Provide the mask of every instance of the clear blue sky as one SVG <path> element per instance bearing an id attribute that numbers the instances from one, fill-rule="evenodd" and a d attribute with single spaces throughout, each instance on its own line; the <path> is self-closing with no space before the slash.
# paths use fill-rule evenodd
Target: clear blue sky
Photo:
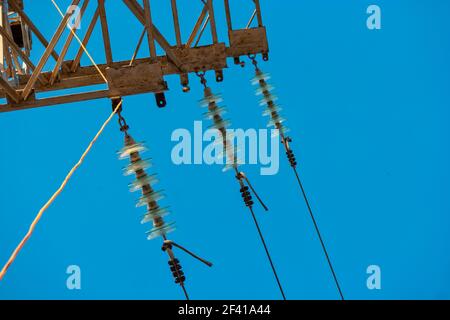
<path id="1" fill-rule="evenodd" d="M 450 298 L 450 202 L 448 198 L 450 183 L 450 90 L 450 30 L 448 26 L 449 2 L 444 0 L 348 1 L 305 0 L 280 2 L 261 0 L 271 48 L 270 61 L 261 67 L 271 73 L 292 134 L 302 176 L 345 294 L 348 299 Z M 140 220 L 143 210 L 134 208 L 137 195 L 128 193 L 129 179 L 121 175 L 124 163 L 117 160 L 116 151 L 122 147 L 123 139 L 114 120 L 63 194 L 46 213 L 32 238 L 0 285 L 0 299 L 32 298 L 43 299 L 183 299 L 180 289 L 174 285 L 158 240 L 147 241 Z M 211 270 L 179 253 L 188 278 L 187 287 L 193 299 L 276 299 L 280 297 L 250 216 L 242 204 L 237 184 L 231 173 L 224 173 L 216 166 L 174 166 L 171 161 L 171 134 L 177 127 L 192 130 L 194 121 L 201 120 L 203 111 L 197 103 L 202 94 L 196 79 L 192 78 L 192 92 L 183 95 L 177 77 L 170 77 L 167 109 L 156 109 L 152 94 L 125 98 L 124 111 L 135 139 L 146 141 L 160 178 L 167 195 L 163 203 L 171 206 L 177 226 L 172 238 L 215 263 Z M 5 262 L 41 206 L 53 192 L 111 111 L 109 100 L 100 100 L 0 115 L 0 263 Z M 280 174 L 273 176 L 259 176 L 259 166 L 243 167 L 271 209 L 269 213 L 256 210 L 289 299 L 338 299 L 337 293 L 313 228 L 289 167 L 282 154 Z M 266 126 L 249 81 L 253 69 L 235 67 L 230 60 L 223 84 L 213 84 L 213 90 L 223 93 L 233 126 L 239 128 L 262 128 Z M 142 28 L 119 1 L 107 1 L 114 56 L 118 60 L 130 59 Z M 50 0 L 26 1 L 26 10 L 49 39 L 60 18 Z M 154 22 L 174 41 L 168 1 L 154 1 Z M 382 31 L 369 31 L 366 27 L 366 8 L 373 3 L 380 5 L 382 12 Z M 382 291 L 369 291 L 366 286 L 366 267 L 374 263 L 382 268 Z M 186 0 L 178 0 L 185 31 L 193 25 L 200 6 Z M 82 271 L 82 291 L 69 291 L 66 287 L 66 267 L 79 264 Z M 99 26 L 88 48 L 98 62 L 104 62 Z M 221 1 L 216 1 L 220 39 L 226 42 L 225 21 Z M 244 26 L 252 10 L 243 6 L 233 17 Z M 33 57 L 37 58 L 44 50 L 34 37 Z"/>

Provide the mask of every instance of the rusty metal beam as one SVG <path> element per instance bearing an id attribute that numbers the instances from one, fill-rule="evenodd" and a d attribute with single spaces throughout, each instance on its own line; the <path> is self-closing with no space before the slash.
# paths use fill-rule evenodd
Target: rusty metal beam
<path id="1" fill-rule="evenodd" d="M 104 4 L 105 0 L 98 0 L 98 5 L 102 30 L 103 39 L 105 52 L 106 60 L 107 64 L 110 65 L 112 64 L 113 60 L 109 31 L 106 14 L 105 6 Z"/>
<path id="2" fill-rule="evenodd" d="M 83 46 L 86 47 L 89 41 L 94 29 L 99 17 L 99 8 L 97 7 L 96 11 L 95 11 L 87 30 L 85 36 L 82 41 L 82 47 L 81 44 L 75 58 L 71 64 L 70 71 L 74 73 L 77 69 L 79 65 L 84 52 L 84 50 Z"/>
<path id="3" fill-rule="evenodd" d="M 208 13 L 208 9 L 206 5 L 204 5 L 201 13 L 189 37 L 187 43 L 186 41 L 185 47 L 191 47 L 201 27 L 204 20 L 205 20 L 206 16 Z"/>
<path id="4" fill-rule="evenodd" d="M 58 55 L 57 64 L 52 67 L 53 72 L 48 72 L 43 70 L 50 56 L 55 54 L 54 49 L 65 29 L 70 13 L 66 14 L 54 34 L 36 67 L 26 53 L 19 48 L 7 31 L 0 28 L 0 33 L 13 52 L 11 59 L 21 58 L 34 73 L 17 75 L 17 82 L 4 81 L 0 85 L 0 98 L 7 98 L 7 104 L 0 106 L 0 112 L 6 112 L 32 108 L 114 96 L 145 93 L 158 93 L 166 90 L 164 77 L 168 75 L 181 75 L 183 87 L 188 85 L 188 74 L 200 71 L 220 71 L 227 67 L 227 58 L 236 58 L 250 54 L 267 54 L 268 48 L 265 27 L 234 30 L 229 30 L 230 46 L 219 43 L 214 15 L 213 0 L 202 0 L 204 6 L 185 45 L 181 45 L 181 29 L 177 35 L 178 13 L 175 0 L 167 3 L 172 6 L 175 28 L 176 44 L 170 44 L 154 24 L 151 15 L 150 0 L 143 0 L 143 6 L 137 0 L 122 0 L 123 3 L 144 27 L 142 38 L 146 30 L 151 55 L 147 58 L 137 59 L 134 55 L 131 61 L 114 61 L 110 49 L 110 34 L 105 23 L 106 9 L 103 5 L 105 0 L 97 0 L 99 4 L 90 22 L 80 48 L 72 60 L 65 60 L 72 35 L 62 48 L 62 54 Z M 106 63 L 95 66 L 80 66 L 82 55 L 93 33 L 98 20 L 103 20 L 102 29 L 107 57 Z M 60 94 L 53 98 L 37 99 L 34 93 L 45 92 L 56 95 L 58 90 L 67 90 L 103 84 L 105 79 L 101 76 L 100 72 L 108 77 L 108 90 L 71 94 Z M 192 47 L 200 31 L 205 29 L 209 22 L 213 41 L 210 45 Z M 157 42 L 164 51 L 161 56 L 157 56 L 155 45 Z M 231 27 L 231 10 L 226 6 L 227 21 Z M 259 1 L 253 0 L 256 8 L 253 16 L 258 17 Z M 73 0 L 72 4 L 77 5 L 82 0 Z M 52 76 L 50 83 L 46 80 Z M 128 81 L 129 76 L 132 81 Z"/>
<path id="5" fill-rule="evenodd" d="M 171 0 L 171 4 L 173 17 L 175 33 L 176 37 L 177 46 L 180 47 L 182 46 L 182 42 L 180 26 L 178 14 L 177 1 L 178 0 Z"/>
<path id="6" fill-rule="evenodd" d="M 55 66 L 54 67 L 49 81 L 52 85 L 56 81 L 60 68 L 64 61 L 64 59 L 68 51 L 76 32 L 76 26 L 74 26 L 71 30 L 63 47 L 61 51 L 61 54 L 58 59 Z M 80 18 L 83 19 L 85 12 L 90 0 L 85 0 L 81 8 L 80 13 Z"/>
<path id="7" fill-rule="evenodd" d="M 156 41 L 166 53 L 172 62 L 182 71 L 182 64 L 180 60 L 174 53 L 169 43 L 155 25 L 153 24 L 151 29 L 153 36 Z M 141 23 L 145 27 L 145 17 L 144 10 L 136 0 L 122 0 L 128 7 L 131 11 Z"/>
<path id="8" fill-rule="evenodd" d="M 152 30 L 153 23 L 152 18 L 150 6 L 150 1 L 148 0 L 143 0 L 144 8 L 145 28 L 146 30 L 149 47 L 150 57 L 156 58 L 155 57 L 157 56 L 154 36 Z"/>
<path id="9" fill-rule="evenodd" d="M 25 101 L 29 97 L 38 78 L 42 70 L 60 38 L 72 13 L 68 11 L 65 15 L 57 29 L 49 45 L 46 49 L 39 62 L 32 74 L 29 80 L 22 93 L 22 97 Z M 72 0 L 72 6 L 75 6 L 79 4 L 80 0 Z"/>
<path id="10" fill-rule="evenodd" d="M 36 68 L 32 61 L 29 59 L 17 45 L 7 31 L 1 26 L 0 27 L 0 34 L 10 47 L 26 64 L 31 70 L 35 70 Z M 44 76 L 40 74 L 38 78 L 41 83 L 45 84 L 48 82 Z"/>
<path id="11" fill-rule="evenodd" d="M 16 91 L 4 78 L 0 76 L 0 87 L 2 87 L 9 98 L 10 98 L 16 103 L 20 101 L 20 96 Z"/>

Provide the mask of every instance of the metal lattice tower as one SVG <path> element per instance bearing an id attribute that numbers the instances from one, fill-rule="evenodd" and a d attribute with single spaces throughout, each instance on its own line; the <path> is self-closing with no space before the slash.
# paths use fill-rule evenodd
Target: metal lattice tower
<path id="1" fill-rule="evenodd" d="M 123 10 L 129 10 L 142 25 L 146 34 L 149 51 L 149 57 L 124 61 L 114 61 L 111 43 L 115 36 L 109 32 L 105 0 L 73 0 L 69 8 L 81 7 L 78 13 L 81 21 L 90 23 L 82 39 L 83 46 L 88 45 L 96 24 L 100 23 L 104 47 L 104 54 L 106 63 L 98 65 L 79 65 L 84 52 L 81 45 L 75 56 L 69 57 L 68 50 L 75 38 L 76 26 L 73 26 L 72 32 L 65 41 L 60 52 L 55 51 L 70 20 L 76 12 L 70 8 L 61 20 L 51 39 L 47 40 L 39 28 L 26 13 L 26 1 L 18 0 L 0 0 L 1 15 L 0 26 L 0 60 L 2 76 L 0 80 L 0 98 L 6 98 L 7 104 L 0 104 L 0 112 L 4 112 L 104 98 L 112 98 L 144 93 L 155 93 L 157 106 L 162 107 L 166 105 L 164 93 L 168 88 L 164 78 L 168 75 L 179 74 L 184 92 L 189 90 L 189 73 L 215 71 L 217 81 L 223 81 L 223 71 L 227 66 L 227 58 L 233 58 L 236 63 L 240 63 L 240 57 L 252 54 L 262 54 L 265 60 L 268 56 L 268 45 L 265 28 L 262 22 L 259 0 L 247 0 L 254 3 L 255 8 L 247 28 L 233 30 L 229 0 L 224 0 L 229 39 L 228 44 L 219 41 L 215 16 L 213 0 L 197 0 L 203 3 L 203 8 L 190 33 L 181 31 L 176 0 L 167 1 L 167 6 L 171 6 L 176 43 L 169 43 L 166 36 L 158 29 L 156 20 L 152 18 L 151 4 L 149 0 L 143 0 L 142 5 L 136 0 L 122 0 Z M 32 35 L 47 48 L 39 59 L 33 62 L 30 57 Z M 108 89 L 80 93 L 80 88 L 106 83 L 101 76 L 99 70 L 107 77 Z M 198 42 L 209 24 L 211 43 L 199 46 Z M 87 17 L 86 10 L 88 6 L 97 6 L 93 16 Z M 35 93 L 48 92 L 52 97 L 38 99 Z M 52 70 L 44 70 L 50 60 L 54 60 Z M 257 19 L 257 27 L 250 28 L 251 22 Z M 180 34 L 189 34 L 188 39 L 184 42 Z M 162 55 L 157 55 L 156 45 L 161 48 Z M 59 94 L 58 90 L 68 90 L 69 94 Z M 143 31 L 138 48 L 145 38 Z M 70 93 L 70 89 L 79 89 L 74 93 Z"/>
<path id="2" fill-rule="evenodd" d="M 205 88 L 203 105 L 208 108 L 208 116 L 213 122 L 215 127 L 223 136 L 224 153 L 232 160 L 228 167 L 234 169 L 245 205 L 249 208 L 283 298 L 286 298 L 253 209 L 252 191 L 263 207 L 267 208 L 256 193 L 245 174 L 238 170 L 234 150 L 227 139 L 226 121 L 222 117 L 218 99 L 207 85 L 205 76 L 206 72 L 214 72 L 217 83 L 223 81 L 223 72 L 230 57 L 236 65 L 243 65 L 240 57 L 249 57 L 255 67 L 254 85 L 258 85 L 257 94 L 262 96 L 261 105 L 265 107 L 264 115 L 270 116 L 270 125 L 279 130 L 280 139 L 297 180 L 341 298 L 344 299 L 336 274 L 297 169 L 298 164 L 291 147 L 292 139 L 286 135 L 287 129 L 284 125 L 272 86 L 267 81 L 270 77 L 259 69 L 256 58 L 259 54 L 266 62 L 269 50 L 266 32 L 263 22 L 259 0 L 223 0 L 228 36 L 227 43 L 220 41 L 215 13 L 217 0 L 197 0 L 203 8 L 189 33 L 181 28 L 176 0 L 164 1 L 172 13 L 175 43 L 170 43 L 157 26 L 157 17 L 153 17 L 150 0 L 120 0 L 123 10 L 130 11 L 143 28 L 133 56 L 130 60 L 115 61 L 111 44 L 115 35 L 109 32 L 106 0 L 72 0 L 66 13 L 60 12 L 62 18 L 49 41 L 26 13 L 26 1 L 20 0 L 0 0 L 0 99 L 5 99 L 6 103 L 0 105 L 0 113 L 105 98 L 112 99 L 114 112 L 104 124 L 76 165 L 69 173 L 60 188 L 40 211 L 27 234 L 13 253 L 0 274 L 0 280 L 28 239 L 43 213 L 64 188 L 73 173 L 83 161 L 93 144 L 114 115 L 118 115 L 121 128 L 125 133 L 125 147 L 121 154 L 130 158 L 129 172 L 137 176 L 132 189 L 143 193 L 139 203 L 148 207 L 145 222 L 153 222 L 153 229 L 149 232 L 151 239 L 154 235 L 163 238 L 163 250 L 168 254 L 170 268 L 176 283 L 181 285 L 187 299 L 188 295 L 184 285 L 185 278 L 179 260 L 174 257 L 173 248 L 179 248 L 207 265 L 212 264 L 165 237 L 172 227 L 162 219 L 166 212 L 158 205 L 159 194 L 151 187 L 152 177 L 147 174 L 139 153 L 141 147 L 128 134 L 121 113 L 122 97 L 154 92 L 158 108 L 166 106 L 165 92 L 169 89 L 164 77 L 178 74 L 183 92 L 189 91 L 189 74 L 197 74 Z M 255 7 L 246 28 L 233 29 L 231 1 L 247 1 Z M 98 23 L 100 24 L 105 62 L 97 65 L 86 49 Z M 36 60 L 31 54 L 34 38 L 46 48 Z M 71 20 L 89 22 L 82 38 L 77 35 L 77 23 L 70 25 Z M 148 45 L 148 57 L 136 58 L 140 48 L 144 44 Z M 75 38 L 80 46 L 73 56 L 69 57 L 69 50 Z M 209 25 L 209 43 L 198 45 Z M 106 83 L 106 89 L 89 91 L 85 88 Z M 83 54 L 89 56 L 91 64 L 81 65 Z M 67 27 L 71 30 L 65 41 L 60 41 Z M 87 18 L 87 9 L 96 6 L 91 16 Z M 38 98 L 38 93 L 47 93 L 52 97 Z M 190 34 L 187 40 L 183 41 L 182 34 Z"/>

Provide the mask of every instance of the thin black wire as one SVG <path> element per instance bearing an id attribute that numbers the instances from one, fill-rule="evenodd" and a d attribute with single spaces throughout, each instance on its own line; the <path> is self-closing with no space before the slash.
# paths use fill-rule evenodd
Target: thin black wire
<path id="1" fill-rule="evenodd" d="M 324 242 L 314 215 L 304 188 L 299 175 L 295 166 L 296 165 L 292 166 L 302 193 L 309 212 L 310 216 L 312 220 L 317 234 L 328 263 L 341 298 L 341 300 L 345 300 L 337 277 L 330 258 Z M 252 61 L 252 62 L 255 67 L 257 72 L 260 71 L 257 64 L 257 60 L 255 59 L 255 55 L 249 55 L 249 57 Z M 288 143 L 283 135 L 283 140 Z M 256 218 L 255 221 L 256 223 Z"/>
<path id="2" fill-rule="evenodd" d="M 243 177 L 254 194 L 266 212 L 267 211 L 269 210 L 268 208 L 262 200 L 250 182 L 248 178 L 244 175 Z"/>
<path id="3" fill-rule="evenodd" d="M 188 300 L 189 302 L 190 299 L 184 284 L 185 283 L 180 281 L 180 285 L 183 291 L 186 298 L 186 300 Z M 176 273 L 178 278 L 181 279 L 181 276 L 178 269 L 175 270 Z"/>
<path id="4" fill-rule="evenodd" d="M 251 213 L 256 227 L 262 242 L 264 248 L 271 266 L 274 275 L 283 298 L 283 300 L 286 300 L 286 295 L 285 297 L 284 291 L 276 271 L 275 267 L 268 249 L 263 235 L 260 228 L 252 207 L 249 207 Z"/>
<path id="5" fill-rule="evenodd" d="M 188 301 L 190 300 L 189 296 L 185 287 L 184 284 L 180 284 L 180 285 L 183 290 L 185 296 Z"/>
<path id="6" fill-rule="evenodd" d="M 165 245 L 166 243 L 168 244 L 176 247 L 182 250 L 194 258 L 198 260 L 203 263 L 209 267 L 212 267 L 213 265 L 212 263 L 200 257 L 184 247 L 178 244 L 171 240 L 165 240 Z"/>
<path id="7" fill-rule="evenodd" d="M 338 290 L 341 298 L 341 300 L 345 300 L 342 291 L 332 263 L 324 242 L 320 232 L 319 228 L 312 210 L 307 196 L 301 180 L 296 168 L 294 167 L 293 167 L 296 177 L 304 198 L 306 204 L 310 215 L 314 225 L 316 231 L 326 258 L 331 271 Z"/>

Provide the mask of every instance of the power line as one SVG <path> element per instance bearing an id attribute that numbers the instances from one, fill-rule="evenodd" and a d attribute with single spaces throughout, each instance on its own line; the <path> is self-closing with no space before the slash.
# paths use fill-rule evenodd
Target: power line
<path id="1" fill-rule="evenodd" d="M 327 260 L 328 264 L 333 276 L 335 283 L 340 295 L 341 299 L 341 300 L 345 300 L 342 291 L 331 260 L 327 250 L 319 228 L 311 207 L 310 204 L 309 200 L 305 191 L 304 187 L 297 170 L 294 166 L 293 168 L 294 172 L 300 188 L 307 207 L 309 213 L 315 228 L 317 234 L 321 244 L 322 248 Z"/>
<path id="2" fill-rule="evenodd" d="M 274 275 L 283 298 L 283 300 L 287 300 L 285 294 L 277 273 L 276 269 L 272 260 L 270 253 L 266 244 L 265 239 L 262 233 L 258 222 L 253 210 L 251 206 L 249 208 L 253 219 L 259 235 L 269 261 Z"/>
<path id="3" fill-rule="evenodd" d="M 183 290 L 186 300 L 188 300 L 189 302 L 190 299 L 184 284 L 182 284 L 180 285 Z"/>
<path id="4" fill-rule="evenodd" d="M 260 101 L 260 105 L 266 105 L 267 110 L 263 113 L 271 118 L 268 126 L 274 126 L 278 131 L 281 141 L 284 146 L 288 160 L 295 174 L 314 226 L 324 252 L 342 301 L 345 300 L 328 253 L 312 210 L 304 188 L 296 168 L 297 168 L 297 163 L 295 155 L 290 146 L 292 139 L 286 136 L 287 128 L 282 124 L 285 120 L 280 115 L 281 107 L 276 103 L 277 97 L 272 92 L 274 88 L 266 82 L 270 79 L 270 75 L 262 72 L 258 65 L 255 55 L 248 55 L 255 68 L 255 76 L 252 81 L 252 84 L 259 86 L 255 94 L 260 95 L 264 98 Z"/>
<path id="5" fill-rule="evenodd" d="M 15 260 L 20 252 L 31 237 L 37 225 L 44 213 L 62 192 L 77 169 L 80 167 L 91 150 L 93 146 L 106 127 L 110 122 L 118 110 L 121 108 L 122 102 L 120 102 L 116 109 L 112 112 L 88 146 L 78 161 L 68 174 L 61 185 L 48 201 L 40 210 L 30 226 L 29 230 L 15 249 L 6 263 L 0 272 L 0 281 L 2 280 L 9 268 Z M 80 43 L 83 49 L 90 59 L 106 83 L 108 83 L 106 78 L 84 45 L 75 33 L 72 28 L 68 27 L 72 33 Z M 51 0 L 51 1 L 58 11 L 60 15 L 64 18 L 64 15 L 55 1 Z"/>
<path id="6" fill-rule="evenodd" d="M 197 75 L 200 79 L 201 84 L 204 86 L 204 98 L 200 101 L 201 106 L 208 108 L 207 114 L 208 118 L 212 119 L 216 130 L 222 135 L 222 139 L 223 155 L 226 160 L 226 165 L 225 170 L 228 169 L 233 168 L 235 172 L 235 176 L 239 183 L 240 187 L 240 192 L 245 205 L 245 206 L 249 208 L 266 253 L 284 301 L 286 299 L 284 292 L 269 251 L 255 215 L 253 209 L 254 204 L 252 195 L 250 191 L 252 191 L 263 208 L 267 211 L 268 209 L 253 187 L 246 175 L 243 172 L 239 171 L 239 163 L 237 155 L 237 150 L 229 139 L 227 128 L 229 122 L 223 118 L 223 108 L 218 107 L 218 103 L 222 101 L 222 98 L 213 94 L 211 89 L 207 84 L 204 72 L 197 72 Z"/>
<path id="7" fill-rule="evenodd" d="M 111 121 L 116 113 L 120 108 L 122 103 L 120 103 L 103 124 L 86 149 L 82 155 L 79 160 L 73 167 L 67 175 L 60 186 L 46 203 L 39 211 L 37 215 L 30 226 L 28 231 L 24 237 L 13 252 L 7 262 L 2 269 L 0 273 L 0 281 L 2 280 L 9 268 L 16 259 L 18 255 L 32 235 L 37 225 L 45 212 L 58 197 L 63 191 L 74 174 L 77 170 L 83 163 L 85 159 L 90 152 L 93 146 L 100 136 L 104 131 L 106 127 Z"/>

